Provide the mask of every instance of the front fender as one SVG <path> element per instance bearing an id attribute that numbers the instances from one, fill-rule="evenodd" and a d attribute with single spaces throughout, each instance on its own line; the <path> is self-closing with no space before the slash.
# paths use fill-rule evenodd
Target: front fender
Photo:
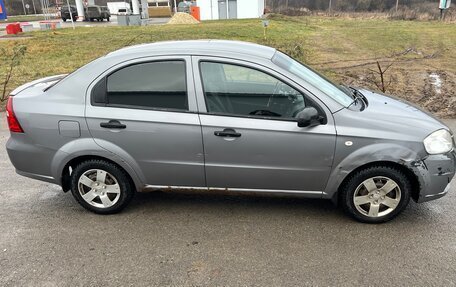
<path id="1" fill-rule="evenodd" d="M 334 194 L 337 193 L 339 187 L 347 176 L 357 168 L 364 165 L 379 162 L 391 162 L 403 165 L 409 169 L 418 162 L 420 162 L 421 155 L 413 149 L 406 146 L 393 143 L 377 143 L 358 148 L 354 145 L 349 147 L 343 144 L 338 143 L 336 153 L 334 165 L 323 195 L 324 198 L 333 198 Z M 349 151 L 353 148 L 353 152 Z"/>

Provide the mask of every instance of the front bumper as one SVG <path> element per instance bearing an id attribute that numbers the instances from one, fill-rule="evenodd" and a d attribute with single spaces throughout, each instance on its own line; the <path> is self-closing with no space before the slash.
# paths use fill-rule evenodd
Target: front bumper
<path id="1" fill-rule="evenodd" d="M 440 155 L 431 155 L 420 161 L 415 162 L 412 168 L 420 181 L 420 190 L 417 198 L 415 198 L 418 203 L 434 200 L 441 197 L 448 193 L 450 189 L 450 183 L 455 174 L 456 166 L 456 151 L 453 150 L 452 152 Z"/>

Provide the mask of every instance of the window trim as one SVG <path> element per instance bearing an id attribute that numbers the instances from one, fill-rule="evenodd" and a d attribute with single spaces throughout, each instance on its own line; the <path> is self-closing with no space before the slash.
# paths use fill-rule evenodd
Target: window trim
<path id="1" fill-rule="evenodd" d="M 103 76 L 94 84 L 92 86 L 90 93 L 90 102 L 92 106 L 105 107 L 119 108 L 132 109 L 149 110 L 154 111 L 177 112 L 190 113 L 195 113 L 194 111 L 190 111 L 189 98 L 188 84 L 189 82 L 187 78 L 188 74 L 187 63 L 186 59 L 182 58 L 171 58 L 169 59 L 162 59 L 141 61 L 128 64 L 114 69 Z M 185 83 L 186 105 L 186 109 L 162 108 L 146 106 L 135 105 L 115 104 L 108 104 L 108 93 L 107 89 L 108 81 L 108 77 L 117 72 L 125 68 L 137 65 L 152 63 L 159 63 L 162 62 L 184 62 Z M 103 100 L 104 100 L 101 104 L 94 101 L 95 97 L 94 92 L 97 85 L 102 82 L 104 81 L 103 89 L 104 93 Z"/>
<path id="2" fill-rule="evenodd" d="M 297 118 L 285 118 L 265 116 L 255 115 L 245 115 L 226 113 L 213 112 L 209 112 L 207 107 L 208 107 L 201 66 L 201 62 L 206 62 L 220 64 L 224 64 L 238 66 L 258 71 L 268 75 L 289 86 L 300 93 L 304 98 L 312 103 L 319 113 L 323 118 L 322 125 L 326 125 L 328 123 L 328 119 L 326 113 L 322 107 L 317 103 L 303 92 L 301 88 L 296 88 L 296 85 L 290 84 L 289 85 L 289 81 L 286 81 L 279 77 L 274 75 L 269 72 L 256 67 L 250 66 L 248 64 L 240 63 L 233 63 L 228 60 L 220 59 L 198 59 L 198 69 L 204 101 L 206 110 L 205 112 L 199 111 L 199 114 L 218 116 L 223 116 L 243 118 L 256 119 L 271 120 L 280 121 L 297 122 Z"/>

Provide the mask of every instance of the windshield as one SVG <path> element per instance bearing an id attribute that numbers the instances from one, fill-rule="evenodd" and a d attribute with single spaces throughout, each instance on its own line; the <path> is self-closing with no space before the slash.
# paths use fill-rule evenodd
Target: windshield
<path id="1" fill-rule="evenodd" d="M 353 102 L 353 98 L 346 93 L 337 85 L 333 83 L 329 80 L 315 71 L 285 54 L 278 51 L 271 60 L 280 67 L 290 72 L 303 79 L 321 91 L 335 100 L 343 106 L 347 107 Z"/>

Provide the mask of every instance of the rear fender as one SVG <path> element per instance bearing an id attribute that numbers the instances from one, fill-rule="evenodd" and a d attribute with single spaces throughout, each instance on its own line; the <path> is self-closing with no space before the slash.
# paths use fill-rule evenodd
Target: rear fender
<path id="1" fill-rule="evenodd" d="M 51 164 L 51 172 L 53 176 L 58 182 L 58 184 L 62 185 L 62 176 L 65 166 L 73 159 L 83 156 L 92 156 L 105 158 L 114 162 L 123 168 L 131 177 L 138 191 L 142 190 L 145 184 L 145 178 L 138 166 L 131 156 L 130 156 L 124 151 L 117 147 L 112 147 L 117 153 L 113 153 L 101 147 L 91 138 L 82 138 L 70 142 L 61 147 L 56 153 Z"/>

